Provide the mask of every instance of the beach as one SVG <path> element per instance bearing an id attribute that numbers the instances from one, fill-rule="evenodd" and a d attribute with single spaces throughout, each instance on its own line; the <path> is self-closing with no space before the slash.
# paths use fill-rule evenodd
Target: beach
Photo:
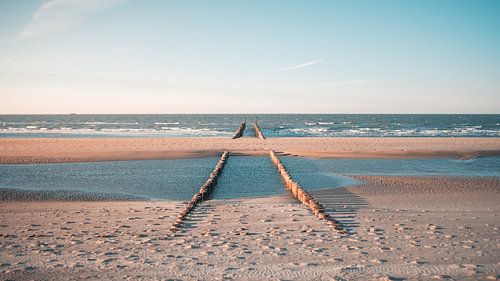
<path id="1" fill-rule="evenodd" d="M 330 1 L 204 1 L 48 0 L 0 1 L 0 63 L 0 281 L 51 280 L 169 280 L 319 281 L 500 280 L 500 1 Z"/>
<path id="2" fill-rule="evenodd" d="M 16 280 L 37 279 L 64 279 L 68 280 L 97 279 L 153 279 L 212 280 L 233 279 L 256 280 L 269 279 L 288 280 L 292 279 L 311 280 L 398 280 L 402 278 L 431 280 L 496 280 L 500 267 L 498 260 L 498 225 L 500 180 L 496 178 L 410 177 L 378 177 L 362 177 L 363 184 L 347 187 L 344 191 L 366 199 L 366 205 L 356 210 L 353 220 L 357 222 L 349 235 L 341 235 L 287 195 L 237 200 L 212 200 L 204 202 L 189 216 L 186 228 L 174 234 L 169 233 L 169 227 L 182 207 L 179 202 L 67 202 L 21 201 L 4 203 L 0 206 L 1 268 L 3 278 Z M 329 192 L 322 191 L 318 201 L 327 200 Z"/>
<path id="3" fill-rule="evenodd" d="M 500 177 L 491 176 L 381 176 L 359 175 L 351 177 L 358 182 L 348 186 L 310 191 L 311 196 L 324 206 L 325 212 L 337 221 L 346 232 L 341 232 L 314 214 L 310 208 L 296 200 L 284 189 L 281 195 L 259 197 L 204 200 L 194 207 L 176 231 L 171 227 L 185 207 L 185 201 L 145 200 L 124 196 L 95 196 L 80 192 L 26 191 L 5 188 L 1 190 L 0 223 L 0 270 L 3 280 L 48 279 L 87 280 L 107 279 L 114 280 L 157 280 L 161 279 L 182 280 L 408 280 L 496 280 L 500 271 L 498 260 L 500 199 Z M 276 150 L 279 155 L 324 158 L 393 158 L 450 157 L 462 159 L 499 155 L 500 140 L 495 138 L 289 138 L 263 140 L 248 137 L 235 140 L 218 138 L 160 139 L 117 139 L 0 139 L 0 162 L 15 164 L 189 158 L 221 155 L 221 151 L 230 150 L 232 155 L 268 155 L 268 150 Z"/>
<path id="4" fill-rule="evenodd" d="M 234 154 L 253 155 L 267 155 L 269 151 L 273 150 L 281 154 L 320 158 L 376 158 L 441 157 L 467 159 L 484 156 L 500 155 L 500 138 L 324 138 L 318 137 L 290 138 L 273 138 L 265 140 L 247 137 L 238 139 L 199 137 L 189 138 L 16 138 L 0 138 L 0 163 L 4 164 L 81 162 L 94 161 L 173 159 L 215 156 L 226 150 Z"/>

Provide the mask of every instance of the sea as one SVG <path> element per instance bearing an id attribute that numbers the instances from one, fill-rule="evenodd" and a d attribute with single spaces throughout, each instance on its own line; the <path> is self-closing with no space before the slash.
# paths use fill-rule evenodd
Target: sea
<path id="1" fill-rule="evenodd" d="M 0 138 L 28 138 L 59 137 L 64 138 L 147 137 L 230 137 L 241 123 L 246 119 L 249 125 L 257 120 L 265 137 L 500 137 L 500 114 L 479 115 L 461 114 L 342 114 L 189 114 L 110 115 L 91 115 L 70 114 L 66 115 L 0 115 Z M 253 136 L 251 126 L 247 126 L 244 136 Z"/>

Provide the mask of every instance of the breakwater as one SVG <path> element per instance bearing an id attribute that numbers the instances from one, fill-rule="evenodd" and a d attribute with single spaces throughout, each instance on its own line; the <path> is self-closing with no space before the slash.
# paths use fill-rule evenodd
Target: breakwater
<path id="1" fill-rule="evenodd" d="M 186 217 L 198 204 L 207 199 L 208 199 L 217 181 L 217 179 L 221 173 L 227 160 L 229 156 L 229 152 L 225 151 L 221 157 L 205 182 L 197 193 L 193 195 L 192 199 L 186 203 L 183 210 L 179 213 L 177 218 L 171 227 L 171 231 L 176 231 L 181 226 L 183 221 Z"/>
<path id="2" fill-rule="evenodd" d="M 274 164 L 277 168 L 280 174 L 284 184 L 285 188 L 291 192 L 292 196 L 303 204 L 309 207 L 316 216 L 321 219 L 324 220 L 334 227 L 335 230 L 344 235 L 345 231 L 339 222 L 335 219 L 325 212 L 323 206 L 296 182 L 292 178 L 279 158 L 274 151 L 270 151 L 270 156 Z"/>
<path id="3" fill-rule="evenodd" d="M 255 136 L 260 139 L 264 140 L 266 139 L 261 130 L 258 124 L 257 123 L 256 121 L 253 125 L 255 133 Z"/>
<path id="4" fill-rule="evenodd" d="M 245 129 L 246 127 L 246 119 L 245 117 L 245 121 L 242 123 L 240 125 L 232 138 L 232 139 L 236 139 L 242 137 Z"/>

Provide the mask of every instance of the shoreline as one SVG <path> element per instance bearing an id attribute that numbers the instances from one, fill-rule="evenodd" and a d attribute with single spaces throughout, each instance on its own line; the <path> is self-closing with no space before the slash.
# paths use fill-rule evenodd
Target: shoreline
<path id="1" fill-rule="evenodd" d="M 228 150 L 234 155 L 244 155 L 255 156 L 268 155 L 269 150 L 274 150 L 279 155 L 287 155 L 304 157 L 319 158 L 363 159 L 384 158 L 388 159 L 405 158 L 449 158 L 468 159 L 489 156 L 500 156 L 500 138 L 319 138 L 273 138 L 265 140 L 247 137 L 237 139 L 202 137 L 204 138 L 96 138 L 92 139 L 78 138 L 35 138 L 31 139 L 15 138 L 6 138 L 0 139 L 0 164 L 28 164 L 51 163 L 116 161 L 127 160 L 154 160 L 195 158 L 220 156 L 223 150 Z"/>

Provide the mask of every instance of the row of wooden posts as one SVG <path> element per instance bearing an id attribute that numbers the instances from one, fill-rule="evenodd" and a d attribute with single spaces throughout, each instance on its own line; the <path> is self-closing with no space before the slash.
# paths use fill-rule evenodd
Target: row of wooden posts
<path id="1" fill-rule="evenodd" d="M 255 134 L 256 137 L 260 139 L 264 140 L 266 139 L 261 131 L 260 127 L 258 125 L 256 121 L 253 126 L 254 126 Z"/>
<path id="2" fill-rule="evenodd" d="M 233 136 L 232 139 L 236 139 L 242 137 L 245 129 L 246 127 L 246 116 L 245 119 L 243 123 L 242 122 Z M 255 132 L 255 136 L 260 139 L 264 140 L 266 139 L 261 130 L 257 122 L 257 117 L 256 120 L 253 125 Z"/>
<path id="3" fill-rule="evenodd" d="M 326 221 L 331 225 L 340 233 L 346 233 L 338 221 L 325 212 L 323 206 L 296 182 L 292 178 L 279 158 L 274 151 L 270 151 L 270 157 L 273 163 L 277 168 L 283 181 L 285 188 L 291 192 L 292 196 L 303 204 L 309 207 L 317 217 Z M 181 226 L 183 221 L 190 212 L 201 202 L 208 199 L 217 181 L 218 176 L 220 175 L 229 156 L 229 152 L 225 150 L 218 162 L 206 181 L 201 187 L 199 191 L 192 197 L 191 201 L 187 202 L 183 210 L 179 213 L 177 218 L 170 229 L 175 232 Z M 246 126 L 246 117 L 245 121 L 241 124 L 233 138 L 233 139 L 241 137 Z M 256 121 L 254 124 L 255 134 L 258 139 L 265 139 Z"/>
<path id="4" fill-rule="evenodd" d="M 225 151 L 217 163 L 214 169 L 209 176 L 206 181 L 201 187 L 199 191 L 192 197 L 191 201 L 187 202 L 183 210 L 179 213 L 177 218 L 171 227 L 171 231 L 176 231 L 181 226 L 183 221 L 186 217 L 197 205 L 203 201 L 208 199 L 213 189 L 216 184 L 218 176 L 220 175 L 229 156 L 229 152 Z"/>
<path id="5" fill-rule="evenodd" d="M 242 137 L 245 129 L 246 127 L 246 116 L 244 122 L 240 124 L 240 125 L 235 133 L 235 134 L 232 138 L 232 139 L 236 139 Z"/>
<path id="6" fill-rule="evenodd" d="M 270 156 L 274 164 L 277 168 L 280 174 L 286 189 L 290 191 L 295 199 L 299 201 L 303 204 L 309 207 L 317 217 L 326 221 L 331 225 L 340 233 L 344 235 L 345 231 L 342 227 L 338 221 L 325 212 L 323 206 L 296 182 L 292 178 L 279 158 L 274 151 L 270 151 Z"/>

